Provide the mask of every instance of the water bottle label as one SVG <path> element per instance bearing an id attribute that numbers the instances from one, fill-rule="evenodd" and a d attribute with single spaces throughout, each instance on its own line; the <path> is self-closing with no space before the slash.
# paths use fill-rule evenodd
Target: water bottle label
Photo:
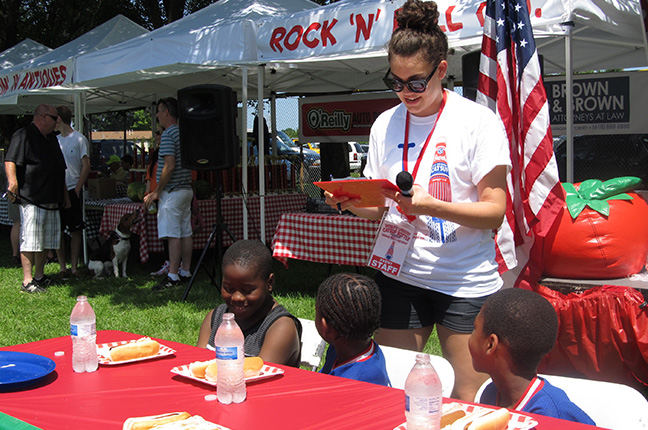
<path id="1" fill-rule="evenodd" d="M 411 397 L 406 395 L 405 402 L 405 408 L 406 412 L 409 412 L 421 414 L 435 414 L 439 412 L 441 408 L 441 397 Z"/>
<path id="2" fill-rule="evenodd" d="M 70 326 L 70 331 L 72 336 L 76 336 L 83 337 L 92 336 L 96 335 L 96 324 L 82 324 L 78 325 L 72 324 Z"/>
<path id="3" fill-rule="evenodd" d="M 226 347 L 220 347 L 218 346 L 215 348 L 216 352 L 216 358 L 222 360 L 238 360 L 238 348 L 234 346 Z"/>

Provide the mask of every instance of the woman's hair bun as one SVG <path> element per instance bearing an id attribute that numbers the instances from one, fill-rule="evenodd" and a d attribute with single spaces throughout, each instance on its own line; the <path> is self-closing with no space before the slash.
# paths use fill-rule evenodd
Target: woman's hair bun
<path id="1" fill-rule="evenodd" d="M 438 30 L 438 24 L 439 14 L 437 4 L 432 1 L 408 0 L 399 12 L 396 18 L 399 28 L 404 29 L 409 29 L 418 32 L 431 34 Z"/>

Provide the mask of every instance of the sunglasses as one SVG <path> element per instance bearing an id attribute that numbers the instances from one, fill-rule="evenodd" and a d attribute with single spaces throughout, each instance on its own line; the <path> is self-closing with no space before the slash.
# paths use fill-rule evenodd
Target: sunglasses
<path id="1" fill-rule="evenodd" d="M 57 121 L 58 121 L 59 116 L 57 116 L 49 114 L 45 114 L 45 116 L 47 116 L 51 118 L 52 120 Z"/>
<path id="2" fill-rule="evenodd" d="M 438 67 L 440 63 L 434 67 L 434 68 L 430 74 L 426 79 L 414 79 L 404 82 L 398 79 L 394 78 L 390 78 L 387 76 L 391 73 L 391 68 L 389 68 L 384 77 L 383 80 L 388 89 L 392 90 L 395 92 L 401 92 L 406 85 L 409 90 L 415 93 L 422 93 L 427 89 L 427 85 L 429 81 L 436 72 Z"/>

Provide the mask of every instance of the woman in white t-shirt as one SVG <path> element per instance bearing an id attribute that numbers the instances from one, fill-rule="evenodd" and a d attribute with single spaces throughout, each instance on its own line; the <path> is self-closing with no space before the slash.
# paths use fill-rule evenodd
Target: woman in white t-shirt
<path id="1" fill-rule="evenodd" d="M 452 397 L 472 401 L 477 390 L 488 376 L 474 371 L 468 344 L 474 321 L 486 297 L 500 289 L 502 284 L 495 258 L 493 232 L 502 222 L 506 205 L 506 175 L 511 166 L 505 130 L 492 111 L 441 87 L 447 71 L 447 38 L 439 26 L 437 5 L 431 1 L 408 0 L 397 16 L 399 28 L 394 31 L 388 49 L 389 69 L 385 76 L 385 84 L 397 94 L 402 103 L 380 115 L 372 126 L 367 164 L 363 175 L 374 179 L 385 178 L 396 184 L 396 176 L 402 171 L 408 171 L 414 179 L 413 194 L 408 197 L 399 192 L 385 190 L 383 194 L 394 202 L 390 207 L 360 208 L 354 206 L 359 201 L 326 193 L 327 203 L 366 218 L 379 219 L 388 211 L 392 220 L 414 226 L 415 233 L 398 276 L 379 273 L 376 279 L 382 295 L 381 327 L 375 338 L 379 344 L 422 351 L 435 326 L 444 355 L 453 365 L 457 377 Z"/>

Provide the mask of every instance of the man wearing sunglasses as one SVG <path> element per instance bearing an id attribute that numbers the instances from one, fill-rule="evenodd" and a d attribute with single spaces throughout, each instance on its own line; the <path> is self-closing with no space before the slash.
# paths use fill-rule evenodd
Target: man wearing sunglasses
<path id="1" fill-rule="evenodd" d="M 44 274 L 45 255 L 48 249 L 58 249 L 61 237 L 59 207 L 69 207 L 70 203 L 65 180 L 66 165 L 54 131 L 60 120 L 56 109 L 50 105 L 42 104 L 35 109 L 32 124 L 20 129 L 13 134 L 5 158 L 5 167 L 8 184 L 6 193 L 10 201 L 19 203 L 21 212 L 20 252 L 23 275 L 22 291 L 30 293 L 44 292 L 50 281 Z"/>

